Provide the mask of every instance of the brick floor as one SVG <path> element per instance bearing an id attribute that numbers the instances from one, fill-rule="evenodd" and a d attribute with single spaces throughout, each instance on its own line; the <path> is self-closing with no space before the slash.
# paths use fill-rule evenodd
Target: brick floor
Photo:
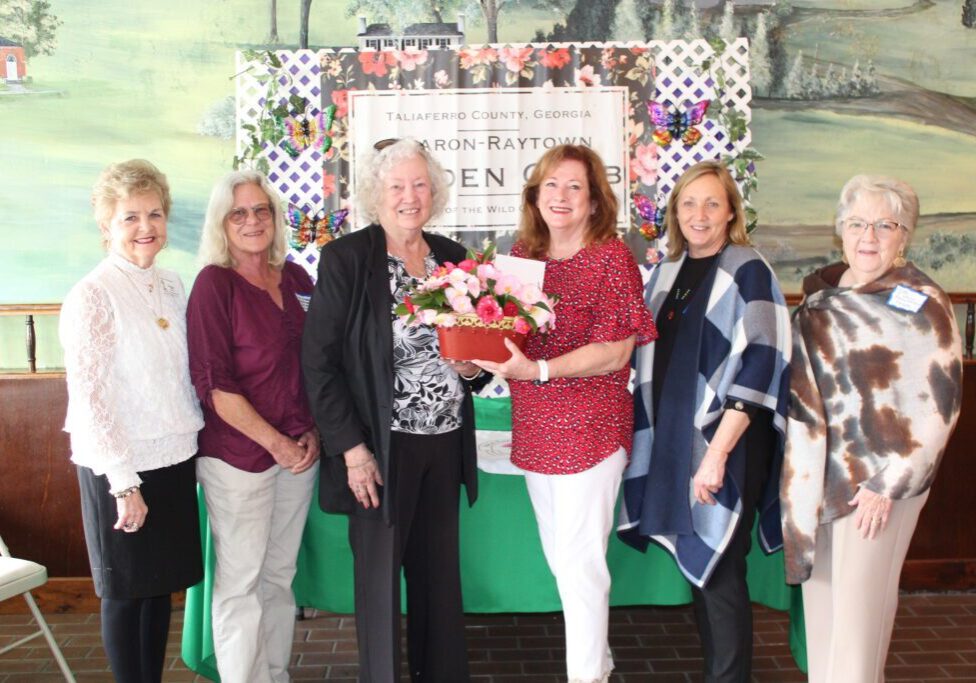
<path id="1" fill-rule="evenodd" d="M 976 593 L 916 594 L 902 596 L 886 673 L 887 681 L 976 683 Z M 557 683 L 563 680 L 562 622 L 559 614 L 509 614 L 501 615 L 470 615 L 466 622 L 473 680 L 479 683 Z M 615 608 L 611 615 L 611 641 L 617 666 L 613 683 L 660 682 L 688 683 L 700 680 L 701 655 L 690 607 Z M 297 624 L 291 673 L 295 680 L 355 681 L 357 672 L 354 620 L 345 615 L 310 612 L 310 617 Z M 112 681 L 99 636 L 98 614 L 60 614 L 47 617 L 79 682 L 100 683 Z M 788 615 L 757 606 L 755 612 L 754 682 L 781 683 L 806 680 L 794 664 L 788 648 Z M 42 639 L 0 656 L 0 683 L 45 683 L 63 680 Z M 174 612 L 164 682 L 207 681 L 187 670 L 179 656 L 182 611 Z M 31 626 L 26 615 L 0 616 L 0 647 L 29 632 Z"/>

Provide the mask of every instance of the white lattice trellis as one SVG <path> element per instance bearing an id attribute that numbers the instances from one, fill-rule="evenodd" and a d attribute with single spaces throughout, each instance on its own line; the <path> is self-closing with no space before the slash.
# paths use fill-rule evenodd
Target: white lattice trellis
<path id="1" fill-rule="evenodd" d="M 682 110 L 701 100 L 713 101 L 720 96 L 723 106 L 737 110 L 747 123 L 751 121 L 748 46 L 746 39 L 740 38 L 726 47 L 719 56 L 705 40 L 683 41 L 654 41 L 643 44 L 606 44 L 606 47 L 646 47 L 653 54 L 655 69 L 654 100 Z M 749 130 L 738 140 L 731 140 L 727 130 L 712 116 L 697 127 L 703 136 L 695 145 L 686 146 L 679 140 L 658 148 L 656 199 L 664 200 L 684 170 L 699 161 L 737 155 L 752 142 Z M 308 211 L 318 212 L 329 209 L 323 191 L 325 155 L 311 148 L 294 159 L 280 147 L 265 149 L 263 153 L 269 164 L 269 179 L 286 200 Z M 305 98 L 311 103 L 309 113 L 315 115 L 323 105 L 322 64 L 324 58 L 358 51 L 348 48 L 316 52 L 305 50 L 275 52 L 283 67 L 278 73 L 280 88 L 276 96 L 281 104 L 294 94 Z M 248 146 L 248 135 L 243 125 L 257 126 L 267 86 L 260 81 L 263 67 L 254 65 L 239 53 L 237 95 L 238 154 Z M 319 252 L 311 245 L 301 252 L 291 251 L 289 258 L 301 264 L 314 277 Z M 532 44 L 524 46 L 541 49 L 559 46 Z M 648 143 L 650 128 L 638 143 Z M 703 69 L 704 62 L 711 62 L 711 69 Z"/>

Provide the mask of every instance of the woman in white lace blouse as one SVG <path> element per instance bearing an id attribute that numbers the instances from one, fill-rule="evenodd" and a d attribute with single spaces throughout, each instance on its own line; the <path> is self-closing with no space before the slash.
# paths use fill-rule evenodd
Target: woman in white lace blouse
<path id="1" fill-rule="evenodd" d="M 155 257 L 166 244 L 170 194 L 165 176 L 148 161 L 133 160 L 106 167 L 95 186 L 92 198 L 95 215 L 108 255 L 71 290 L 63 302 L 60 326 L 69 397 L 65 431 L 70 433 L 72 460 L 78 467 L 84 529 L 96 593 L 101 599 L 102 637 L 115 680 L 123 683 L 161 681 L 170 616 L 170 595 L 201 580 L 202 567 L 193 460 L 203 420 L 189 377 L 185 319 L 186 297 L 178 275 L 155 267 Z"/>

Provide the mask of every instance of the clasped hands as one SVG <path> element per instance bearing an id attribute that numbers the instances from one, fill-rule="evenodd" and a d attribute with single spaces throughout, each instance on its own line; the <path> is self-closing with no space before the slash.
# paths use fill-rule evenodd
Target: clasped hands
<path id="1" fill-rule="evenodd" d="M 317 431 L 313 429 L 302 434 L 295 440 L 281 433 L 270 451 L 277 464 L 295 474 L 299 474 L 307 470 L 319 459 L 320 451 L 320 445 Z"/>

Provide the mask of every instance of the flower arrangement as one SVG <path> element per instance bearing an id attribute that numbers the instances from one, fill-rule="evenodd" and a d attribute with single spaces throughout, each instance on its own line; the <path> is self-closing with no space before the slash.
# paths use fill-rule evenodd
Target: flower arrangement
<path id="1" fill-rule="evenodd" d="M 553 328 L 555 320 L 554 311 L 555 300 L 545 295 L 536 284 L 524 284 L 515 276 L 501 272 L 494 264 L 495 246 L 490 244 L 483 252 L 468 251 L 465 259 L 458 264 L 446 263 L 415 288 L 394 311 L 408 325 L 423 324 L 446 328 L 462 325 L 514 330 L 518 334 L 524 335 L 533 332 L 545 332 Z"/>

